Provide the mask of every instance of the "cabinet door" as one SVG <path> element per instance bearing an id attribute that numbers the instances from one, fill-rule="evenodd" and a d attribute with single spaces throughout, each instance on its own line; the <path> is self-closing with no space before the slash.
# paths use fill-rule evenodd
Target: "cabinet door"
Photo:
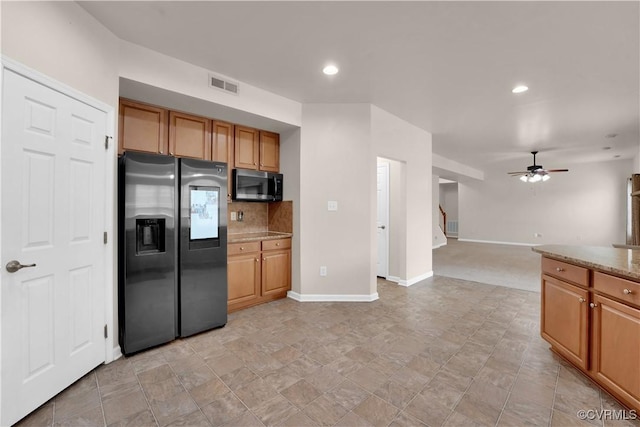
<path id="1" fill-rule="evenodd" d="M 235 150 L 234 163 L 236 168 L 253 169 L 258 169 L 259 143 L 259 132 L 255 129 L 239 126 L 235 126 L 235 142 L 234 140 Z"/>
<path id="2" fill-rule="evenodd" d="M 265 296 L 290 290 L 291 286 L 291 249 L 286 250 L 268 251 L 263 252 L 262 263 L 262 295 Z"/>
<path id="3" fill-rule="evenodd" d="M 593 300 L 592 319 L 593 338 L 592 349 L 592 372 L 599 381 L 626 403 L 633 408 L 640 408 L 640 310 L 614 301 L 602 296 L 595 295 Z"/>
<path id="4" fill-rule="evenodd" d="M 212 121 L 212 160 L 222 162 L 228 163 L 229 167 L 233 167 L 233 155 L 234 127 L 232 124 L 218 121 Z"/>
<path id="5" fill-rule="evenodd" d="M 255 300 L 260 297 L 260 271 L 261 267 L 260 258 L 260 254 L 258 252 L 241 255 L 230 256 L 228 259 L 228 306 L 231 308 L 241 308 L 244 304 L 249 305 Z"/>
<path id="6" fill-rule="evenodd" d="M 170 154 L 178 157 L 182 157 L 211 160 L 211 120 L 206 118 L 172 111 L 170 114 L 170 123 L 169 150 Z"/>
<path id="7" fill-rule="evenodd" d="M 212 121 L 212 160 L 217 161 L 226 162 L 228 166 L 227 198 L 227 202 L 231 202 L 232 176 L 231 170 L 234 166 L 234 127 L 232 124 L 218 121 Z"/>
<path id="8" fill-rule="evenodd" d="M 260 145 L 259 155 L 260 165 L 259 169 L 264 171 L 279 172 L 279 152 L 280 146 L 278 134 L 264 131 L 260 131 Z"/>
<path id="9" fill-rule="evenodd" d="M 126 151 L 136 151 L 165 154 L 167 153 L 168 116 L 168 111 L 164 109 L 124 99 L 121 99 L 119 105 L 119 153 Z"/>
<path id="10" fill-rule="evenodd" d="M 542 275 L 541 336 L 548 341 L 560 353 L 575 364 L 586 370 L 588 366 L 588 336 L 589 294 L 587 290 L 553 278 L 546 275 Z"/>

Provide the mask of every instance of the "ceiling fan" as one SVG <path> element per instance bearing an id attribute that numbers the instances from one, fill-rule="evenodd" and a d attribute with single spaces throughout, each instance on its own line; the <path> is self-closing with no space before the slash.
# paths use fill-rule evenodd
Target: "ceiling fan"
<path id="1" fill-rule="evenodd" d="M 533 165 L 527 166 L 527 171 L 508 172 L 509 175 L 514 176 L 519 176 L 521 181 L 526 182 L 531 182 L 533 183 L 541 181 L 546 181 L 550 178 L 549 173 L 560 172 L 568 172 L 568 169 L 545 169 L 540 165 L 536 165 L 536 155 L 539 151 L 532 151 L 531 153 L 533 156 Z"/>

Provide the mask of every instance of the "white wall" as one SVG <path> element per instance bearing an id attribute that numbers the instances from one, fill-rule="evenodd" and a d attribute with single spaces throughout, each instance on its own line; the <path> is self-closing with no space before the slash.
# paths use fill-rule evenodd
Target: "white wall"
<path id="1" fill-rule="evenodd" d="M 300 228 L 300 197 L 301 191 L 300 148 L 301 128 L 297 128 L 280 133 L 280 172 L 284 175 L 283 196 L 284 200 L 289 200 L 293 201 L 293 226 L 292 249 L 292 291 L 299 293 L 301 285 L 301 276 L 300 265 L 301 261 Z"/>
<path id="2" fill-rule="evenodd" d="M 2 11 L 2 54 L 82 92 L 117 108 L 118 94 L 118 39 L 109 31 L 74 2 L 3 2 L 1 3 Z"/>
<path id="3" fill-rule="evenodd" d="M 304 104 L 302 110 L 302 121 L 300 151 L 300 258 L 301 280 L 299 290 L 292 289 L 307 299 L 315 297 L 326 299 L 346 299 L 350 296 L 357 296 L 361 299 L 375 299 L 375 273 L 371 258 L 372 247 L 376 246 L 372 237 L 376 224 L 370 220 L 375 213 L 375 201 L 370 189 L 375 186 L 376 160 L 370 153 L 370 108 L 368 104 Z M 338 211 L 327 211 L 327 201 L 338 201 Z M 319 275 L 319 266 L 326 266 L 328 274 L 325 278 Z"/>
<path id="4" fill-rule="evenodd" d="M 440 195 L 440 203 L 445 211 L 447 216 L 447 221 L 458 221 L 458 183 L 456 182 L 454 183 L 447 183 L 439 185 Z"/>
<path id="5" fill-rule="evenodd" d="M 161 88 L 166 91 L 191 97 L 183 107 L 190 109 L 189 103 L 194 103 L 195 99 L 227 107 L 216 111 L 212 117 L 237 123 L 279 131 L 281 129 L 273 129 L 268 123 L 246 122 L 251 119 L 251 115 L 299 127 L 301 123 L 301 107 L 300 103 L 239 81 L 239 95 L 229 94 L 208 86 L 208 70 L 129 42 L 120 41 L 119 47 L 120 51 L 119 66 L 120 76 L 124 79 L 149 85 L 153 88 Z M 144 99 L 148 102 L 161 102 L 160 105 L 178 108 L 166 103 L 175 101 L 164 96 L 156 99 Z M 144 92 L 149 97 L 155 97 L 161 92 L 157 90 Z"/>
<path id="6" fill-rule="evenodd" d="M 404 263 L 405 275 L 400 277 L 402 284 L 412 284 L 433 274 L 432 269 L 432 159 L 432 138 L 431 134 L 377 107 L 371 105 L 371 126 L 373 150 L 371 163 L 375 163 L 375 156 L 400 161 L 404 164 L 405 202 L 405 211 L 399 214 L 404 217 L 401 226 L 405 230 L 406 242 L 405 248 L 406 256 Z M 375 179 L 370 192 L 375 195 Z M 374 227 L 370 233 L 375 233 Z"/>
<path id="7" fill-rule="evenodd" d="M 570 165 L 570 172 L 554 174 L 548 182 L 532 184 L 524 183 L 501 172 L 487 172 L 484 181 L 459 183 L 459 239 L 536 244 L 556 244 L 609 246 L 613 243 L 624 243 L 626 226 L 626 181 L 633 168 L 631 159 L 606 162 Z M 534 237 L 534 233 L 541 233 L 542 237 Z"/>

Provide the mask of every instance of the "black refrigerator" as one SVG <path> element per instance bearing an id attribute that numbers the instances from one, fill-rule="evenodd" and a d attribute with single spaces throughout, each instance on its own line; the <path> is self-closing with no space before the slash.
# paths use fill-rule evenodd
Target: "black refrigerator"
<path id="1" fill-rule="evenodd" d="M 118 273 L 119 341 L 123 354 L 127 355 L 183 337 L 226 325 L 227 319 L 227 164 L 194 159 L 180 159 L 169 156 L 131 152 L 126 152 L 119 158 L 118 189 L 119 266 Z"/>

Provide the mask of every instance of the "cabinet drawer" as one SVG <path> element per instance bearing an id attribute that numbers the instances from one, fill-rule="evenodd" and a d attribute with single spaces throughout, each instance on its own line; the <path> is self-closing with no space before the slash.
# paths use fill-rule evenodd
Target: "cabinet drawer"
<path id="1" fill-rule="evenodd" d="M 585 287 L 589 287 L 589 269 L 549 258 L 543 257 L 542 260 L 542 273 L 550 275 Z"/>
<path id="2" fill-rule="evenodd" d="M 284 239 L 266 240 L 262 241 L 262 251 L 281 249 L 287 249 L 291 248 L 291 240 L 289 237 Z"/>
<path id="3" fill-rule="evenodd" d="M 613 276 L 599 272 L 594 272 L 594 289 L 605 294 L 632 304 L 640 306 L 640 283 Z"/>
<path id="4" fill-rule="evenodd" d="M 229 257 L 235 255 L 248 253 L 253 252 L 260 252 L 260 244 L 259 240 L 254 242 L 246 242 L 234 243 L 228 244 L 227 252 Z"/>

